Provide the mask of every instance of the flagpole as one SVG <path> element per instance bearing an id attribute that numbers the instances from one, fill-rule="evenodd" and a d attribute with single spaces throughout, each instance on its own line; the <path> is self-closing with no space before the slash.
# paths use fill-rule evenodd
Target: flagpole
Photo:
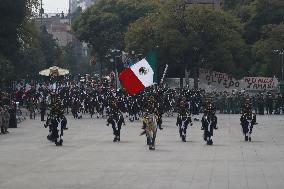
<path id="1" fill-rule="evenodd" d="M 165 70 L 164 70 L 162 78 L 160 82 L 160 84 L 163 84 L 166 73 L 168 69 L 168 64 L 166 64 Z"/>

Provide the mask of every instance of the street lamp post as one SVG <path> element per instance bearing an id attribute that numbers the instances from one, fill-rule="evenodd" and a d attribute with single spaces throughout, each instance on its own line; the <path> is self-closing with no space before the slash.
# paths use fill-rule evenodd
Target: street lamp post
<path id="1" fill-rule="evenodd" d="M 117 61 L 116 61 L 118 57 L 119 57 L 121 56 L 116 56 L 114 57 L 115 71 L 115 86 L 117 91 L 118 85 L 118 80 L 117 82 L 118 78 L 118 74 L 117 65 Z"/>
<path id="2" fill-rule="evenodd" d="M 279 59 L 281 66 L 281 79 L 279 87 L 280 85 L 280 91 L 282 94 L 283 96 L 284 94 L 284 80 L 283 82 L 284 78 L 284 49 L 277 49 L 279 50 L 274 50 L 275 53 L 278 53 L 279 57 Z"/>
<path id="3" fill-rule="evenodd" d="M 284 79 L 284 49 L 279 50 L 279 49 L 273 51 L 279 54 L 279 56 L 281 67 L 281 81 L 283 81 Z"/>
<path id="4" fill-rule="evenodd" d="M 111 49 L 111 53 L 113 53 L 113 57 L 112 61 L 114 64 L 115 79 L 115 87 L 116 91 L 118 87 L 118 77 L 117 62 L 117 58 L 121 57 L 122 56 L 117 54 L 121 53 L 121 51 L 117 49 L 113 49 L 112 51 Z"/>
<path id="5" fill-rule="evenodd" d="M 282 77 L 282 82 L 284 78 L 284 67 L 283 62 L 284 64 L 283 60 L 284 62 L 284 50 L 282 50 L 279 54 L 281 57 L 281 63 Z"/>

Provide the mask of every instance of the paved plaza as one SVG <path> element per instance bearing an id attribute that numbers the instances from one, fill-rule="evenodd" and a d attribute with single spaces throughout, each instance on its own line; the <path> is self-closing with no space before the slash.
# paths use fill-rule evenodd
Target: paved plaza
<path id="1" fill-rule="evenodd" d="M 130 123 L 128 120 L 122 130 L 120 143 L 113 143 L 112 128 L 106 126 L 106 119 L 92 119 L 86 118 L 78 120 L 68 117 L 68 129 L 64 134 L 64 142 L 62 147 L 58 147 L 47 141 L 46 136 L 49 130 L 44 128 L 38 117 L 34 120 L 27 120 L 18 125 L 17 129 L 10 129 L 10 134 L 0 136 L 0 189 L 7 189 L 280 189 L 284 188 L 284 116 L 258 116 L 256 121 L 260 124 L 255 126 L 253 134 L 253 143 L 244 142 L 239 121 L 239 115 L 218 115 L 218 124 L 219 128 L 215 133 L 213 146 L 207 146 L 202 138 L 201 123 L 196 121 L 188 130 L 187 143 L 182 143 L 178 136 L 178 130 L 175 124 L 176 118 L 164 118 L 164 131 L 158 131 L 156 151 L 149 151 L 146 142 L 145 136 L 138 136 L 141 131 L 141 121 Z"/>

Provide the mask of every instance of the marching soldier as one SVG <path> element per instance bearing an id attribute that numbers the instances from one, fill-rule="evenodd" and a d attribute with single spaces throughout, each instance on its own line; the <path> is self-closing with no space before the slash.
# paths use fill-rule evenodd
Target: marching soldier
<path id="1" fill-rule="evenodd" d="M 178 115 L 176 125 L 177 126 L 179 127 L 179 131 L 180 137 L 184 143 L 185 141 L 186 143 L 186 133 L 189 123 L 191 127 L 193 125 L 192 120 L 190 116 L 190 112 L 188 108 L 188 104 L 187 102 L 182 100 L 181 102 L 180 102 Z"/>
<path id="2" fill-rule="evenodd" d="M 271 92 L 269 91 L 268 90 L 266 97 L 266 110 L 267 114 L 272 114 L 273 110 L 273 96 Z"/>
<path id="3" fill-rule="evenodd" d="M 194 93 L 192 97 L 192 99 L 190 103 L 190 108 L 192 115 L 194 121 L 199 121 L 199 118 L 197 117 L 199 114 L 202 103 L 201 96 L 199 91 L 198 91 Z"/>
<path id="4" fill-rule="evenodd" d="M 158 123 L 158 117 L 157 112 L 155 106 L 155 100 L 154 96 L 150 96 L 147 101 L 143 118 L 143 125 L 142 129 L 144 129 L 144 130 L 140 135 L 146 134 L 147 144 L 148 146 L 149 144 L 149 150 L 155 150 L 155 141 L 157 133 L 158 126 L 157 121 Z"/>
<path id="5" fill-rule="evenodd" d="M 280 93 L 278 93 L 276 98 L 275 101 L 275 110 L 274 114 L 280 114 L 282 105 L 282 99 Z"/>
<path id="6" fill-rule="evenodd" d="M 212 99 L 210 98 L 206 98 L 204 109 L 204 114 L 202 118 L 202 126 L 201 130 L 204 130 L 203 138 L 207 143 L 207 145 L 212 145 L 213 143 L 212 136 L 213 138 L 213 133 L 214 129 L 218 129 L 217 124 L 217 116 L 215 115 L 216 111 L 215 107 L 212 102 Z"/>
<path id="7" fill-rule="evenodd" d="M 252 114 L 252 103 L 250 98 L 248 96 L 245 100 L 243 107 L 243 113 L 240 119 L 244 136 L 245 136 L 245 141 L 250 141 L 251 143 L 251 137 L 253 126 L 256 125 L 256 116 L 253 112 Z"/>
<path id="8" fill-rule="evenodd" d="M 77 99 L 74 99 L 71 107 L 71 111 L 74 118 L 75 119 L 79 118 L 78 117 L 78 113 L 79 109 L 80 106 L 79 103 Z"/>
<path id="9" fill-rule="evenodd" d="M 156 113 L 157 117 L 157 121 L 158 127 L 160 130 L 163 130 L 162 126 L 162 122 L 163 110 L 162 103 L 157 103 Z"/>
<path id="10" fill-rule="evenodd" d="M 30 119 L 35 119 L 36 114 L 35 110 L 36 108 L 35 99 L 33 98 L 31 98 L 29 104 Z"/>
<path id="11" fill-rule="evenodd" d="M 41 121 L 45 121 L 44 117 L 46 112 L 47 107 L 47 103 L 46 103 L 45 99 L 42 98 L 40 102 L 39 108 L 40 110 L 41 117 Z"/>
<path id="12" fill-rule="evenodd" d="M 254 95 L 252 98 L 252 104 L 255 115 L 256 114 L 258 113 L 257 103 L 258 95 Z"/>
<path id="13" fill-rule="evenodd" d="M 260 115 L 264 115 L 264 100 L 263 93 L 260 93 L 258 96 L 257 102 L 258 106 L 258 112 Z"/>
<path id="14" fill-rule="evenodd" d="M 63 131 L 69 128 L 66 127 L 67 123 L 67 120 L 63 113 L 63 110 L 59 101 L 54 104 L 51 109 L 50 114 L 47 119 L 46 124 L 44 125 L 46 128 L 49 127 L 49 134 L 47 137 L 47 139 L 56 144 L 56 146 L 62 146 L 63 142 Z"/>
<path id="15" fill-rule="evenodd" d="M 120 111 L 116 100 L 113 100 L 110 106 L 111 106 L 110 109 L 109 118 L 107 120 L 107 125 L 108 127 L 110 123 L 112 125 L 113 133 L 114 137 L 113 142 L 120 142 L 120 133 L 122 124 L 126 125 L 122 114 Z"/>

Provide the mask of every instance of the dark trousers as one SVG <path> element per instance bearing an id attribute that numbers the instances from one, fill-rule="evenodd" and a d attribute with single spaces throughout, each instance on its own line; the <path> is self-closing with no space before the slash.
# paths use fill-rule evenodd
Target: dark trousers
<path id="1" fill-rule="evenodd" d="M 44 120 L 45 112 L 46 111 L 41 111 L 41 121 L 46 121 Z"/>

